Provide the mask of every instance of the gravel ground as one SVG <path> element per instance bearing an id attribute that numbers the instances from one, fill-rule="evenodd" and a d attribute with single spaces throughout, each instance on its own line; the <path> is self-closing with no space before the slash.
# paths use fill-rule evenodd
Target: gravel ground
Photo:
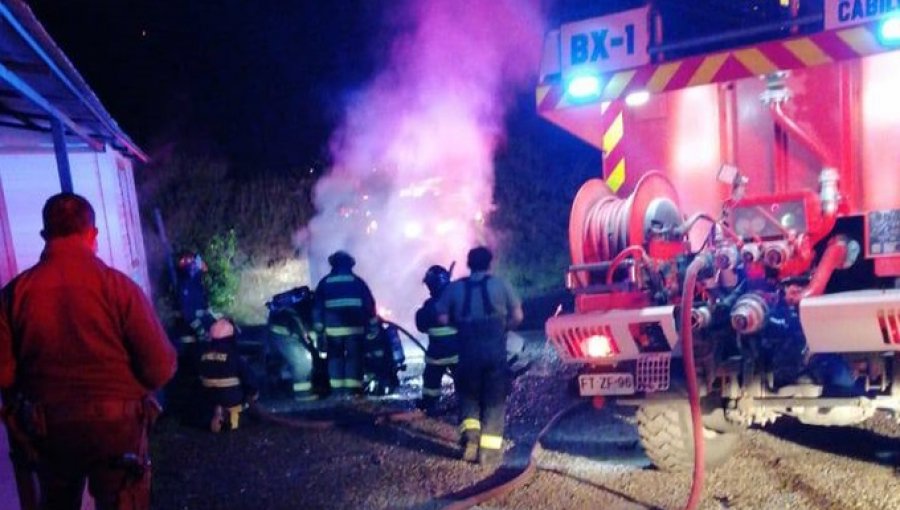
<path id="1" fill-rule="evenodd" d="M 386 410 L 409 410 L 411 403 L 401 398 L 362 402 L 327 402 L 301 408 L 284 402 L 267 402 L 268 407 L 296 416 L 337 419 L 343 424 L 328 430 L 299 430 L 256 421 L 237 431 L 218 435 L 183 426 L 171 417 L 163 420 L 154 438 L 154 509 L 173 509 L 439 509 L 453 499 L 470 494 L 472 486 L 482 486 L 510 477 L 523 467 L 539 430 L 559 411 L 577 402 L 566 392 L 572 369 L 562 369 L 552 352 L 546 351 L 538 335 L 528 335 L 526 355 L 535 360 L 530 370 L 515 381 L 508 408 L 508 436 L 512 438 L 506 454 L 505 469 L 494 472 L 458 461 L 453 398 L 447 399 L 448 413 L 437 419 L 388 421 L 377 418 Z M 900 509 L 900 426 L 880 414 L 861 427 L 809 427 L 786 419 L 766 429 L 748 431 L 740 450 L 728 463 L 707 476 L 703 509 Z M 680 508 L 688 494 L 690 478 L 652 470 L 638 443 L 633 414 L 627 409 L 595 409 L 583 405 L 565 416 L 545 437 L 537 454 L 539 472 L 524 488 L 480 508 L 525 509 L 605 508 L 610 509 Z M 412 383 L 401 396 L 416 393 Z"/>

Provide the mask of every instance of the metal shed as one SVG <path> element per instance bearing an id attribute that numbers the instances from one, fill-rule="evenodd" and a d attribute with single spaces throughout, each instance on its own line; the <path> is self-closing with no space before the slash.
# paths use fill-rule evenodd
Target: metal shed
<path id="1" fill-rule="evenodd" d="M 37 262 L 44 244 L 39 235 L 41 228 L 41 207 L 48 197 L 62 190 L 73 191 L 86 197 L 95 208 L 99 231 L 99 256 L 110 265 L 128 274 L 149 293 L 150 289 L 133 176 L 133 162 L 147 162 L 147 156 L 119 127 L 72 64 L 37 20 L 29 7 L 22 0 L 0 0 L 0 285 L 4 285 L 16 274 Z M 5 508 L 14 507 L 18 501 L 5 438 L 0 437 L 0 500 Z M 0 436 L 6 431 L 0 426 Z"/>

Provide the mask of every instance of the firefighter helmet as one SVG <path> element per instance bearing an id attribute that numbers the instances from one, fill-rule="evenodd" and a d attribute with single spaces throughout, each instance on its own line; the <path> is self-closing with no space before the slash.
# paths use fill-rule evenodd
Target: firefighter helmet
<path id="1" fill-rule="evenodd" d="M 200 254 L 189 251 L 184 251 L 179 254 L 177 261 L 177 267 L 179 271 L 184 274 L 193 275 L 199 272 L 207 272 L 207 267 Z"/>
<path id="2" fill-rule="evenodd" d="M 439 295 L 446 285 L 449 284 L 451 277 L 450 272 L 442 266 L 438 265 L 432 265 L 426 272 L 423 281 L 429 290 L 430 293 L 433 297 Z"/>
<path id="3" fill-rule="evenodd" d="M 350 254 L 342 250 L 338 250 L 328 257 L 328 261 L 332 268 L 337 269 L 351 269 L 355 264 L 355 259 Z"/>
<path id="4" fill-rule="evenodd" d="M 213 323 L 210 327 L 209 333 L 212 340 L 221 340 L 233 338 L 235 334 L 235 327 L 232 321 L 226 318 L 220 318 Z"/>

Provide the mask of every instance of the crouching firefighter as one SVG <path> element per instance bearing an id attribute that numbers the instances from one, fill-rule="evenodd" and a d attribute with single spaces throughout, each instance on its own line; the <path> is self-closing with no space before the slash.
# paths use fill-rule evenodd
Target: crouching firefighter
<path id="1" fill-rule="evenodd" d="M 332 393 L 338 395 L 361 395 L 363 390 L 365 341 L 375 341 L 378 335 L 379 322 L 375 312 L 375 302 L 368 285 L 351 271 L 356 261 L 345 251 L 339 251 L 329 256 L 328 261 L 332 269 L 319 283 L 315 291 L 313 314 L 314 341 L 319 341 L 323 335 L 327 353 L 329 380 Z"/>
<path id="2" fill-rule="evenodd" d="M 441 395 L 442 380 L 445 373 L 452 375 L 459 360 L 458 349 L 457 329 L 453 326 L 441 324 L 438 320 L 438 316 L 435 306 L 442 293 L 450 282 L 451 272 L 439 265 L 433 265 L 427 271 L 423 280 L 429 291 L 430 296 L 416 313 L 415 317 L 417 329 L 421 332 L 427 333 L 429 340 L 428 346 L 425 356 L 425 368 L 423 376 L 422 398 L 418 407 L 430 415 L 437 413 L 437 405 Z"/>
<path id="3" fill-rule="evenodd" d="M 446 325 L 452 322 L 458 328 L 459 348 L 459 362 L 455 376 L 457 392 L 460 401 L 461 433 L 464 461 L 493 465 L 502 461 L 504 426 L 509 373 L 507 365 L 506 332 L 520 323 L 523 317 L 520 301 L 510 285 L 504 279 L 488 274 L 493 254 L 485 247 L 477 247 L 468 252 L 467 263 L 471 271 L 470 276 L 453 282 L 445 289 L 436 305 L 439 323 Z"/>
<path id="4" fill-rule="evenodd" d="M 269 309 L 268 328 L 270 344 L 277 350 L 287 367 L 291 377 L 291 389 L 295 400 L 302 401 L 313 400 L 317 398 L 314 376 L 325 371 L 326 367 L 318 365 L 324 364 L 325 352 L 319 349 L 315 344 L 308 326 L 311 322 L 313 294 L 308 287 L 304 286 L 276 295 L 267 305 Z"/>
<path id="5" fill-rule="evenodd" d="M 365 344 L 365 367 L 364 388 L 366 394 L 381 396 L 388 395 L 396 391 L 400 384 L 398 372 L 405 369 L 405 356 L 399 334 L 399 329 L 397 325 L 386 321 L 380 321 L 378 328 L 378 334 L 374 340 L 367 340 Z"/>
<path id="6" fill-rule="evenodd" d="M 224 429 L 231 430 L 239 428 L 241 415 L 244 409 L 258 398 L 258 389 L 253 375 L 248 365 L 240 355 L 235 337 L 235 327 L 230 320 L 224 318 L 216 321 L 210 328 L 210 341 L 205 344 L 199 359 L 199 374 L 206 408 L 211 416 L 209 423 L 210 431 L 217 433 Z"/>

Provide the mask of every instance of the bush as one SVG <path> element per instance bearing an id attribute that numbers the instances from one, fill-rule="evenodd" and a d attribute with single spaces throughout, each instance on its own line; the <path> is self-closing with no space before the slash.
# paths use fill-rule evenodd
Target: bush
<path id="1" fill-rule="evenodd" d="M 230 311 L 235 299 L 238 290 L 240 278 L 235 263 L 235 259 L 237 252 L 237 244 L 235 232 L 232 228 L 226 234 L 214 234 L 203 251 L 208 270 L 204 277 L 204 283 L 208 292 L 209 303 L 214 310 Z"/>
<path id="2" fill-rule="evenodd" d="M 282 290 L 309 282 L 299 281 L 286 286 L 281 281 L 257 282 L 259 289 L 240 288 L 242 274 L 249 270 L 280 266 L 297 258 L 292 238 L 296 232 L 305 226 L 314 213 L 311 196 L 316 173 L 308 168 L 275 174 L 262 174 L 238 177 L 231 175 L 227 164 L 215 158 L 176 153 L 155 158 L 153 164 L 137 172 L 149 268 L 158 303 L 171 302 L 172 283 L 167 275 L 167 249 L 194 251 L 200 253 L 210 269 L 206 280 L 211 305 L 220 311 L 243 318 L 258 318 L 259 312 L 250 313 L 252 306 L 244 300 L 235 300 L 237 292 L 259 295 L 258 290 L 276 288 Z M 164 222 L 170 247 L 166 246 L 157 228 L 152 223 L 154 209 L 158 209 Z M 274 270 L 264 273 L 277 280 Z M 161 316 L 168 316 L 167 310 L 160 309 Z"/>

